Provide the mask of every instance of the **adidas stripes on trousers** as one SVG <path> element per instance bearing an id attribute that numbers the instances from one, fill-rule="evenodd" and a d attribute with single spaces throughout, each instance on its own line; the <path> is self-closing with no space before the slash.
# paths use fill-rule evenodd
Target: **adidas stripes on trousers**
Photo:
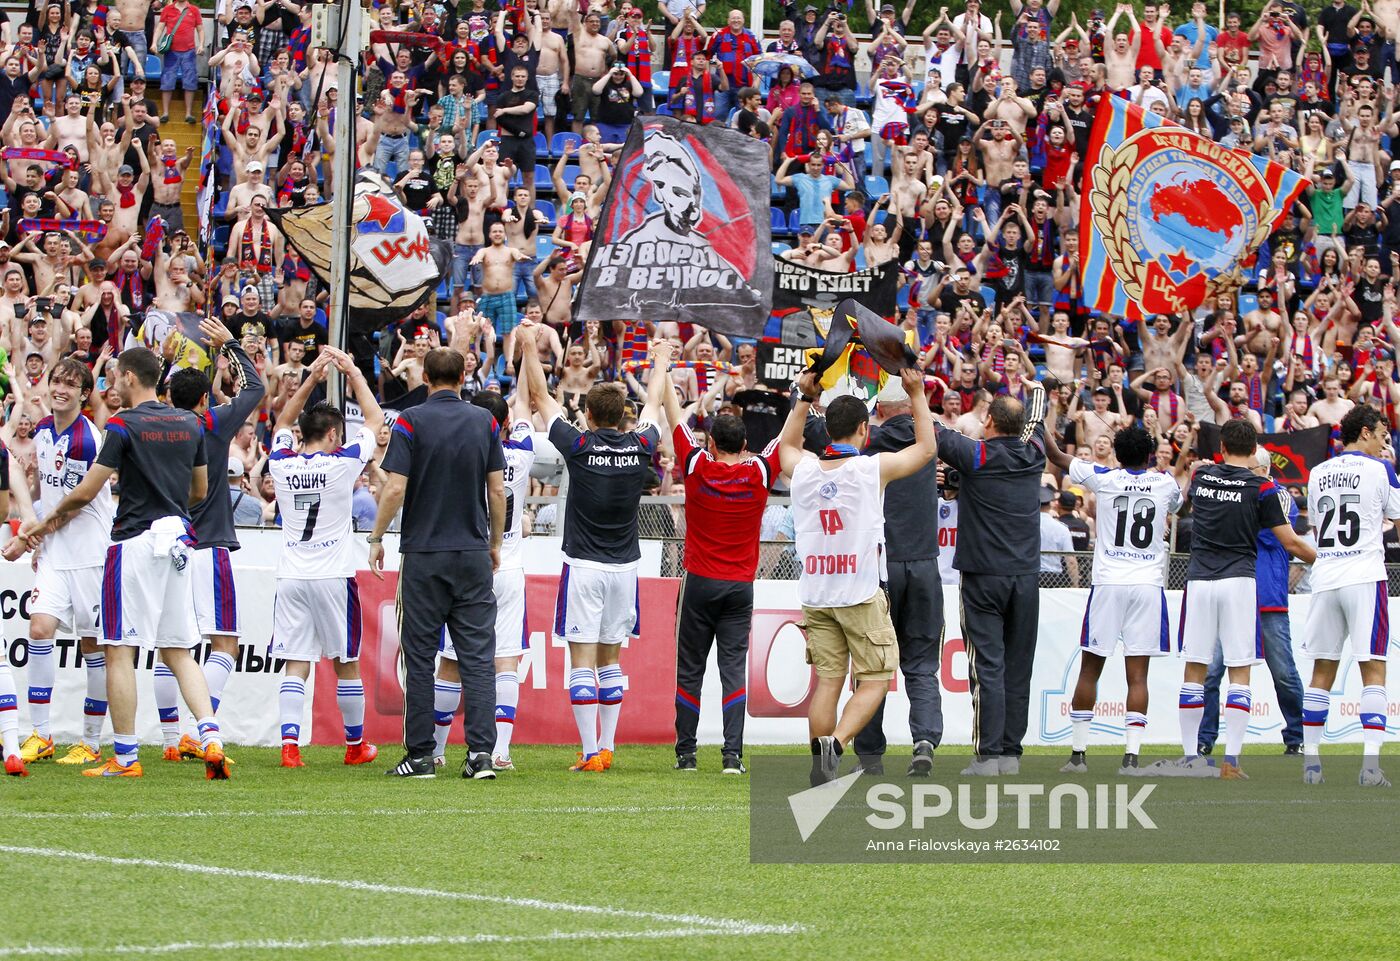
<path id="1" fill-rule="evenodd" d="M 678 607 L 676 643 L 677 654 L 676 751 L 678 755 L 695 753 L 701 691 L 709 651 L 714 645 L 721 681 L 723 717 L 724 753 L 742 754 L 746 704 L 746 665 L 753 607 L 753 582 L 712 579 L 687 572 L 682 577 Z"/>
<path id="2" fill-rule="evenodd" d="M 469 551 L 414 552 L 402 554 L 398 598 L 399 629 L 405 676 L 404 742 L 408 755 L 415 757 L 431 756 L 435 747 L 434 674 L 439 642 L 444 626 L 457 654 L 465 713 L 466 742 L 470 752 L 490 752 L 495 742 L 495 628 L 496 610 L 490 554 L 487 550 Z"/>
<path id="3" fill-rule="evenodd" d="M 935 748 L 939 746 L 943 732 L 939 673 L 944 620 L 942 587 L 937 557 L 912 561 L 888 561 L 887 589 L 891 619 L 898 639 L 900 670 L 909 703 L 909 726 L 912 741 L 930 741 Z M 883 700 L 871 720 L 853 740 L 855 751 L 859 757 L 879 757 L 885 753 L 886 740 L 883 728 L 884 704 Z"/>
<path id="4" fill-rule="evenodd" d="M 977 757 L 1020 756 L 1029 718 L 1030 685 L 1038 631 L 1039 593 L 1038 574 L 1000 575 L 963 572 L 961 587 L 961 622 L 968 658 L 969 679 L 974 712 L 973 747 Z"/>

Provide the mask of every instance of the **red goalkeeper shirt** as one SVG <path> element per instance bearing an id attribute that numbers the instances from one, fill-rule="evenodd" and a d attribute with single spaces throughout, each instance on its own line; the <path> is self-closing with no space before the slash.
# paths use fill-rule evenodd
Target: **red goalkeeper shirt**
<path id="1" fill-rule="evenodd" d="M 712 579 L 752 582 L 758 565 L 760 525 L 769 490 L 781 471 L 777 438 L 764 451 L 737 464 L 720 463 L 701 447 L 683 423 L 674 429 L 674 442 L 677 459 L 682 466 L 685 488 L 686 531 L 684 565 L 687 572 Z"/>

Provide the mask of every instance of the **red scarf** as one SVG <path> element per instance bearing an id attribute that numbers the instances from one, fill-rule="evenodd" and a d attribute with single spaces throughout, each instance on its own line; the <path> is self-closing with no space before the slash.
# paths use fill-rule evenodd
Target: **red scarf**
<path id="1" fill-rule="evenodd" d="M 138 312 L 144 310 L 145 302 L 144 282 L 139 269 L 129 273 L 119 270 L 112 278 L 119 292 L 132 310 Z"/>
<path id="2" fill-rule="evenodd" d="M 265 274 L 273 271 L 271 237 L 267 222 L 262 223 L 260 247 L 255 257 L 253 245 L 253 229 L 251 219 L 246 225 L 240 244 L 239 269 Z"/>
<path id="3" fill-rule="evenodd" d="M 683 116 L 692 117 L 701 125 L 708 124 L 715 120 L 716 105 L 713 87 L 714 83 L 712 75 L 708 69 L 698 79 L 700 86 L 698 94 L 696 90 L 697 78 L 692 73 L 687 73 L 682 86 L 683 99 L 681 109 Z"/>
<path id="4" fill-rule="evenodd" d="M 163 182 L 166 184 L 177 184 L 181 183 L 183 179 L 178 169 L 178 159 L 173 157 L 162 157 L 163 170 Z"/>
<path id="5" fill-rule="evenodd" d="M 1170 390 L 1165 391 L 1154 391 L 1149 401 L 1151 408 L 1158 413 L 1160 427 L 1168 426 L 1161 423 L 1161 411 L 1160 404 L 1164 393 L 1169 399 L 1170 424 L 1175 424 L 1178 419 L 1178 413 L 1180 397 Z"/>
<path id="6" fill-rule="evenodd" d="M 119 195 L 119 206 L 123 209 L 133 207 L 138 203 L 135 194 L 134 186 L 123 187 L 119 184 L 116 184 Z"/>

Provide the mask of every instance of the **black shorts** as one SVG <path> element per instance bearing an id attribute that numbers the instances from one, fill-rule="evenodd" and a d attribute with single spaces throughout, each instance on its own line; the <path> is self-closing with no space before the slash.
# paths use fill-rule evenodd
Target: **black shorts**
<path id="1" fill-rule="evenodd" d="M 527 172 L 533 177 L 536 160 L 536 146 L 532 136 L 522 137 L 509 136 L 503 133 L 499 135 L 499 148 L 498 161 L 503 162 L 508 159 L 514 162 L 517 169 L 523 173 Z"/>

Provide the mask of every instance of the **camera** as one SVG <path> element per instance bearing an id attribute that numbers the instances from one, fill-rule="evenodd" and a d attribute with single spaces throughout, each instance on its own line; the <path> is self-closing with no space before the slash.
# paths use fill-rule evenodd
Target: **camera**
<path id="1" fill-rule="evenodd" d="M 950 490 L 958 490 L 960 487 L 960 474 L 958 470 L 950 466 L 945 466 L 944 471 L 943 488 L 945 491 Z"/>
<path id="2" fill-rule="evenodd" d="M 36 314 L 45 314 L 51 311 L 53 302 L 51 297 L 37 297 L 35 302 Z"/>

